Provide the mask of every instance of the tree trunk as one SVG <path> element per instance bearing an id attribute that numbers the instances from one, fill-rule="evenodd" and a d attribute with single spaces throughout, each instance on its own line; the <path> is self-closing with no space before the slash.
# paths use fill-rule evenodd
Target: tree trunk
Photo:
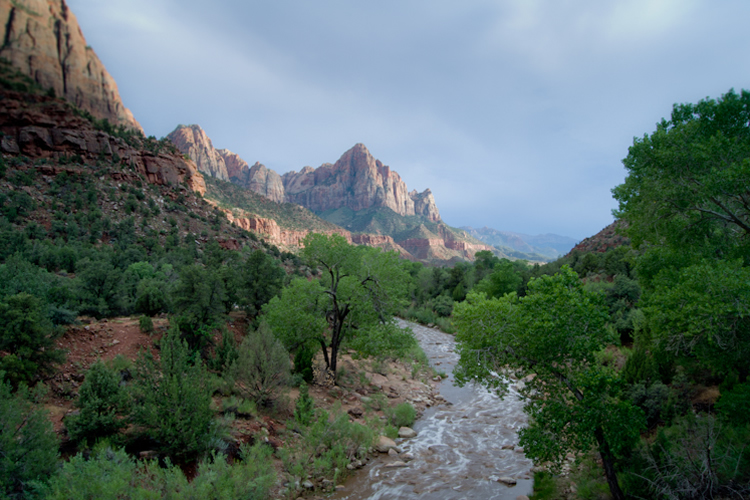
<path id="1" fill-rule="evenodd" d="M 625 496 L 619 486 L 614 465 L 614 460 L 608 444 L 604 437 L 603 429 L 599 426 L 595 431 L 595 436 L 599 445 L 599 451 L 601 456 L 606 477 L 612 496 L 614 500 L 625 500 Z"/>

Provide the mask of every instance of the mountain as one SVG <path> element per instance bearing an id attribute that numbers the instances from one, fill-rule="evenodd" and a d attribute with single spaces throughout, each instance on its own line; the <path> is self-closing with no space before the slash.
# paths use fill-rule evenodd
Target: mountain
<path id="1" fill-rule="evenodd" d="M 408 192 L 406 184 L 397 173 L 374 158 L 363 144 L 357 144 L 349 150 L 334 164 L 325 164 L 316 169 L 307 166 L 298 172 L 289 172 L 282 176 L 287 200 L 304 206 L 315 212 L 319 212 L 345 207 L 355 211 L 378 207 L 385 207 L 402 216 L 422 216 L 433 222 L 440 221 L 440 216 L 434 198 L 429 188 L 422 193 Z"/>
<path id="2" fill-rule="evenodd" d="M 297 246 L 307 232 L 338 232 L 354 243 L 398 251 L 404 257 L 429 262 L 444 262 L 459 259 L 472 259 L 476 252 L 493 248 L 463 232 L 443 224 L 431 190 L 409 192 L 399 174 L 375 159 L 363 144 L 357 144 L 341 156 L 334 164 L 326 163 L 316 169 L 305 167 L 298 172 L 288 172 L 282 176 L 258 162 L 251 167 L 241 158 L 227 149 L 215 149 L 211 140 L 199 125 L 180 125 L 167 136 L 181 152 L 192 159 L 209 180 L 206 198 L 227 212 L 229 218 L 247 229 L 262 231 L 276 244 Z"/>
<path id="3" fill-rule="evenodd" d="M 113 125 L 141 131 L 141 126 L 122 102 L 115 82 L 91 47 L 88 46 L 75 16 L 69 9 L 65 0 L 0 0 L 0 30 L 3 42 L 0 48 L 0 57 L 8 60 L 16 68 L 28 76 L 42 88 L 66 99 L 99 120 L 106 119 Z"/>
<path id="4" fill-rule="evenodd" d="M 550 234 L 538 235 L 534 236 L 506 231 L 501 231 L 487 227 L 476 229 L 469 226 L 465 226 L 460 228 L 479 240 L 496 247 L 505 247 L 520 252 L 528 254 L 535 254 L 550 259 L 554 259 L 568 252 L 578 241 L 569 237 Z"/>
<path id="5" fill-rule="evenodd" d="M 627 227 L 627 223 L 622 220 L 616 220 L 596 234 L 583 240 L 574 247 L 569 253 L 576 251 L 580 253 L 587 253 L 594 252 L 603 253 L 612 248 L 616 248 L 623 245 L 630 245 L 630 239 L 626 236 L 622 234 L 622 230 Z"/>

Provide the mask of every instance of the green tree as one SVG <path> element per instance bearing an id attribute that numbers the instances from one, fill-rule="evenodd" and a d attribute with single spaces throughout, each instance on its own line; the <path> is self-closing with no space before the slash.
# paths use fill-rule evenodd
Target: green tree
<path id="1" fill-rule="evenodd" d="M 321 280 L 305 284 L 301 279 L 294 280 L 289 288 L 283 291 L 281 297 L 271 300 L 264 308 L 269 324 L 291 349 L 290 345 L 318 341 L 323 351 L 326 366 L 335 376 L 339 349 L 345 338 L 365 336 L 380 325 L 392 325 L 394 313 L 400 310 L 407 288 L 407 275 L 394 252 L 383 252 L 377 249 L 362 246 L 356 247 L 351 245 L 340 235 L 309 234 L 304 241 L 303 257 L 323 271 Z M 306 323 L 301 332 L 296 329 L 302 323 Z M 328 331 L 324 328 L 327 321 Z"/>
<path id="2" fill-rule="evenodd" d="M 521 276 L 516 270 L 514 265 L 508 259 L 502 259 L 496 263 L 491 273 L 483 279 L 475 286 L 474 290 L 478 292 L 483 292 L 492 297 L 500 297 L 505 294 L 517 291 L 523 280 Z"/>
<path id="3" fill-rule="evenodd" d="M 0 346 L 0 350 L 8 353 L 0 359 L 0 369 L 6 371 L 9 379 L 15 385 L 21 382 L 28 382 L 51 371 L 52 365 L 64 359 L 64 352 L 54 347 L 54 341 L 60 333 L 42 313 L 41 301 L 34 296 L 27 293 L 20 293 L 0 300 Z"/>
<path id="4" fill-rule="evenodd" d="M 122 416 L 127 406 L 127 394 L 125 389 L 121 384 L 121 375 L 114 370 L 106 366 L 100 359 L 89 368 L 84 381 L 80 388 L 76 405 L 80 410 L 79 414 L 66 420 L 66 426 L 71 437 L 75 441 L 86 439 L 94 440 L 116 434 L 126 423 Z"/>
<path id="5" fill-rule="evenodd" d="M 207 269 L 197 263 L 183 267 L 180 273 L 180 277 L 171 295 L 174 308 L 177 316 L 173 322 L 177 325 L 193 351 L 203 350 L 211 341 L 209 334 L 222 317 L 225 310 L 225 287 L 220 275 L 211 269 Z"/>
<path id="6" fill-rule="evenodd" d="M 263 305 L 280 293 L 286 274 L 277 260 L 259 249 L 250 253 L 239 269 L 237 275 L 237 291 L 239 304 L 249 316 L 254 317 L 259 313 Z"/>
<path id="7" fill-rule="evenodd" d="M 58 442 L 50 421 L 45 412 L 37 408 L 34 402 L 41 394 L 32 394 L 25 386 L 21 386 L 16 394 L 12 394 L 10 385 L 3 381 L 4 372 L 0 371 L 0 497 L 12 499 L 32 498 L 31 494 L 40 486 L 47 481 L 57 467 Z"/>
<path id="8" fill-rule="evenodd" d="M 133 400 L 132 419 L 134 423 L 144 429 L 147 435 L 156 441 L 159 448 L 174 457 L 192 457 L 205 450 L 211 433 L 212 413 L 210 406 L 212 393 L 209 389 L 207 372 L 198 358 L 193 364 L 191 352 L 186 342 L 181 339 L 179 333 L 173 328 L 162 338 L 160 356 L 157 362 L 149 351 L 140 357 L 136 365 L 136 373 L 132 391 Z"/>
<path id="9" fill-rule="evenodd" d="M 616 462 L 638 438 L 643 420 L 643 413 L 621 397 L 620 383 L 615 373 L 597 364 L 594 354 L 615 340 L 606 326 L 608 313 L 602 296 L 585 290 L 578 276 L 565 265 L 558 274 L 529 281 L 528 295 L 519 298 L 512 294 L 497 298 L 488 298 L 482 294 L 471 294 L 466 302 L 455 305 L 454 314 L 460 360 L 455 371 L 457 381 L 462 384 L 476 380 L 503 396 L 508 390 L 508 371 L 520 378 L 534 373 L 524 392 L 527 399 L 525 410 L 531 417 L 530 425 L 520 432 L 521 442 L 527 455 L 539 462 L 550 461 L 559 465 L 568 451 L 586 451 L 596 446 L 601 457 L 609 486 L 614 498 L 620 500 L 624 498 L 617 479 Z"/>
<path id="10" fill-rule="evenodd" d="M 739 94 L 731 90 L 718 100 L 706 99 L 696 104 L 674 105 L 670 120 L 662 120 L 654 133 L 635 140 L 623 162 L 628 173 L 625 182 L 612 190 L 620 205 L 614 215 L 629 222 L 628 233 L 637 247 L 644 242 L 685 250 L 722 256 L 745 255 L 750 235 L 750 143 L 750 92 L 744 90 Z"/>

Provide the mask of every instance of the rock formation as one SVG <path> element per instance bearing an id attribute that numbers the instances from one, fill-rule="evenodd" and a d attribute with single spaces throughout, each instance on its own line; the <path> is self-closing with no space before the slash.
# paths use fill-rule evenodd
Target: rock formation
<path id="1" fill-rule="evenodd" d="M 69 9 L 64 0 L 0 0 L 1 29 L 3 42 L 0 48 L 0 57 L 7 59 L 17 68 L 46 89 L 53 89 L 56 95 L 66 98 L 80 108 L 90 112 L 96 119 L 107 119 L 110 123 L 142 131 L 141 127 L 132 114 L 122 103 L 117 86 L 91 47 L 88 46 L 75 16 Z"/>
<path id="2" fill-rule="evenodd" d="M 167 136 L 177 147 L 182 153 L 188 155 L 195 163 L 201 172 L 222 180 L 229 181 L 229 176 L 224 157 L 214 148 L 211 140 L 200 126 L 196 125 L 185 126 L 181 125 Z"/>
<path id="3" fill-rule="evenodd" d="M 173 185 L 186 184 L 189 188 L 202 194 L 206 191 L 205 181 L 194 163 L 175 153 L 150 151 L 128 144 L 121 138 L 112 136 L 95 128 L 91 122 L 77 115 L 68 104 L 59 99 L 49 97 L 2 90 L 0 101 L 0 152 L 15 155 L 22 154 L 32 158 L 57 158 L 78 155 L 85 162 L 94 162 L 101 158 L 129 167 L 141 174 L 151 183 L 162 185 L 166 184 Z M 128 176 L 127 171 L 113 172 L 113 176 Z"/>
<path id="4" fill-rule="evenodd" d="M 431 193 L 429 189 L 419 195 L 415 190 L 409 193 L 405 183 L 397 173 L 374 158 L 363 144 L 356 144 L 334 164 L 325 164 L 316 169 L 305 167 L 299 172 L 290 172 L 282 175 L 287 201 L 299 204 L 313 211 L 317 212 L 344 207 L 357 211 L 373 207 L 388 207 L 401 216 L 422 215 L 434 222 L 441 219 Z"/>
<path id="5" fill-rule="evenodd" d="M 278 203 L 285 203 L 285 192 L 281 176 L 273 170 L 268 169 L 257 161 L 247 172 L 246 181 L 239 184 Z"/>

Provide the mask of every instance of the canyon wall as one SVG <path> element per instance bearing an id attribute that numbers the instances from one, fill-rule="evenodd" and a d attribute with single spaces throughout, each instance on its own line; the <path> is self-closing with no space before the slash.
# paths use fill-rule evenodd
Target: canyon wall
<path id="1" fill-rule="evenodd" d="M 46 89 L 52 89 L 56 95 L 67 99 L 78 107 L 91 113 L 96 119 L 107 119 L 110 123 L 141 131 L 141 126 L 122 102 L 116 83 L 85 39 L 75 16 L 70 10 L 64 0 L 0 0 L 0 30 L 3 42 L 0 48 L 0 57 L 8 60 L 18 69 Z"/>

